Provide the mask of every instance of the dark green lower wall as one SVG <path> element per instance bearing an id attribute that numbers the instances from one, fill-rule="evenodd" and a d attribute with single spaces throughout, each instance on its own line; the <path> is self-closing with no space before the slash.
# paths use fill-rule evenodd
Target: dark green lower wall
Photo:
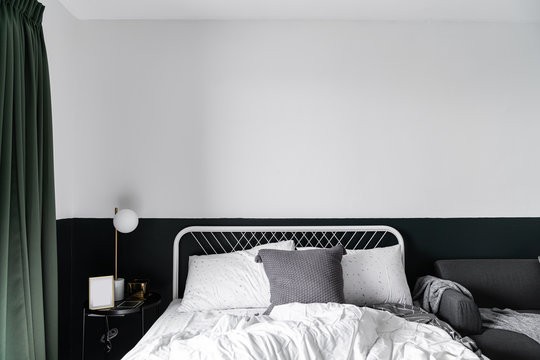
<path id="1" fill-rule="evenodd" d="M 400 231 L 404 238 L 406 247 L 406 269 L 409 282 L 413 283 L 416 277 L 431 273 L 434 260 L 454 258 L 536 258 L 540 253 L 540 218 L 455 218 L 447 219 L 425 218 L 404 219 L 141 219 L 138 228 L 132 233 L 119 235 L 119 276 L 128 279 L 138 277 L 150 279 L 150 290 L 160 293 L 164 300 L 160 310 L 164 310 L 171 299 L 172 284 L 172 247 L 175 236 L 184 227 L 195 225 L 389 225 Z M 88 277 L 114 274 L 114 231 L 111 219 L 66 219 L 57 221 L 60 300 L 60 359 L 77 359 L 81 357 L 82 315 L 82 305 L 88 296 Z M 107 359 L 118 359 L 137 342 L 138 318 L 111 319 L 111 326 L 120 328 L 119 336 L 113 340 L 113 351 Z M 87 359 L 100 359 L 104 358 L 98 345 L 103 325 L 100 319 L 89 319 L 87 330 Z"/>

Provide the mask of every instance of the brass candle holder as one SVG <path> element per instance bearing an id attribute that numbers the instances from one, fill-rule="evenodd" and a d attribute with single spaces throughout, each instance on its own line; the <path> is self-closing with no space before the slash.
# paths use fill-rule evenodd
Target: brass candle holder
<path id="1" fill-rule="evenodd" d="M 145 299 L 147 294 L 147 290 L 148 280 L 144 279 L 135 279 L 129 282 L 128 283 L 129 293 L 131 298 L 140 299 L 138 300 L 143 300 Z"/>

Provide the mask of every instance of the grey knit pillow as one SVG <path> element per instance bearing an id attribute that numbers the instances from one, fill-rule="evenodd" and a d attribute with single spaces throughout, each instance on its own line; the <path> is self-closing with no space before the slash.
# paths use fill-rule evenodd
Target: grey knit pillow
<path id="1" fill-rule="evenodd" d="M 263 249 L 259 251 L 256 261 L 263 262 L 265 272 L 269 280 L 271 297 L 271 306 L 295 302 L 306 303 L 324 303 L 333 302 L 344 303 L 343 280 L 341 261 L 345 249 L 340 245 L 328 249 L 317 249 L 301 251 L 292 251 L 268 249 Z"/>

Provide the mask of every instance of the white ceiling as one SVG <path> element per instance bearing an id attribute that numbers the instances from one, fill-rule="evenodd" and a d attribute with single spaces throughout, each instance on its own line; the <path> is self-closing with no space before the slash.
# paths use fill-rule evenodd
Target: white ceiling
<path id="1" fill-rule="evenodd" d="M 540 0 L 59 0 L 78 19 L 142 19 L 229 20 L 272 19 L 363 20 L 432 21 L 470 21 L 493 22 L 540 22 Z"/>

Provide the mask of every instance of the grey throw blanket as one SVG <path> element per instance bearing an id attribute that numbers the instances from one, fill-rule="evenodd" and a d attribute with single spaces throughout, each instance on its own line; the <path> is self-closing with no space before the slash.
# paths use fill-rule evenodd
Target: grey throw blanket
<path id="1" fill-rule="evenodd" d="M 466 288 L 459 284 L 449 280 L 442 279 L 429 275 L 418 278 L 413 290 L 413 301 L 418 304 L 425 310 L 434 313 L 438 313 L 440 301 L 445 290 L 452 289 L 459 291 L 469 298 L 473 299 L 472 295 Z"/>
<path id="2" fill-rule="evenodd" d="M 523 334 L 540 343 L 540 314 L 522 313 L 509 309 L 503 309 L 493 308 L 495 309 L 479 308 L 482 320 L 482 325 L 487 328 L 506 330 Z"/>

